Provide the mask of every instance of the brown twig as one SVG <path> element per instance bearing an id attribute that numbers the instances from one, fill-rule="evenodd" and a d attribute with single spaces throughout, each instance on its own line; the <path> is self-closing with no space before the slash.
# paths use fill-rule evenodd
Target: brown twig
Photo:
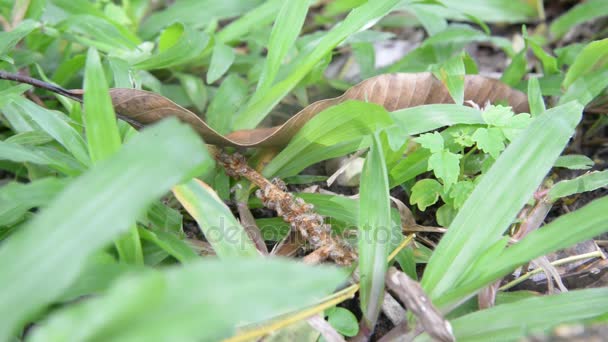
<path id="1" fill-rule="evenodd" d="M 22 83 L 29 84 L 35 87 L 47 90 L 62 95 L 79 102 L 82 102 L 82 94 L 68 90 L 50 83 L 46 82 L 27 76 L 10 73 L 0 69 L 0 79 L 2 79 Z"/>
<path id="2" fill-rule="evenodd" d="M 402 302 L 408 310 L 418 317 L 418 321 L 427 333 L 432 337 L 440 341 L 455 341 L 450 324 L 433 305 L 418 283 L 410 278 L 405 273 L 398 271 L 395 267 L 390 267 L 387 273 L 386 282 L 387 287 L 393 291 Z"/>
<path id="3" fill-rule="evenodd" d="M 315 258 L 320 257 L 322 260 L 323 254 L 327 253 L 327 257 L 340 265 L 350 265 L 357 257 L 349 244 L 337 238 L 332 236 L 330 226 L 324 223 L 323 217 L 313 211 L 313 206 L 285 191 L 285 185 L 280 181 L 271 182 L 248 165 L 244 157 L 237 153 L 230 155 L 221 150 L 215 152 L 215 159 L 225 168 L 228 175 L 234 177 L 244 177 L 260 188 L 256 194 L 268 208 L 276 210 L 278 215 L 291 225 L 293 230 L 298 230 L 314 249 L 321 251 L 316 252 Z"/>

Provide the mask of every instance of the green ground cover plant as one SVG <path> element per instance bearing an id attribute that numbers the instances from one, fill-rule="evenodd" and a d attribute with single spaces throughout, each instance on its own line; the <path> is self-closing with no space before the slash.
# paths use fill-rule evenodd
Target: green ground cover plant
<path id="1" fill-rule="evenodd" d="M 275 0 L 182 0 L 174 1 L 0 0 L 0 285 L 0 341 L 211 341 L 296 340 L 309 341 L 424 340 L 463 341 L 516 340 L 566 324 L 605 324 L 608 317 L 608 285 L 565 290 L 551 254 L 590 240 L 598 247 L 593 256 L 603 256 L 608 228 L 608 171 L 604 171 L 608 105 L 608 3 L 601 0 L 559 2 L 514 0 L 434 1 L 386 0 L 285 1 Z M 531 264 L 546 272 L 550 290 L 511 289 L 511 281 L 523 281 Z M 408 46 L 384 62 L 383 53 L 398 44 Z M 349 183 L 333 178 L 354 173 Z M 337 160 L 339 172 L 327 171 Z"/>

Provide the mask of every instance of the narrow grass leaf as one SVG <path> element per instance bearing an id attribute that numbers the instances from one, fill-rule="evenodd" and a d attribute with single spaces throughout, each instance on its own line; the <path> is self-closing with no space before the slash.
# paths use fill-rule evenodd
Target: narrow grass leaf
<path id="1" fill-rule="evenodd" d="M 79 273 L 87 256 L 104 246 L 120 233 L 125 231 L 152 200 L 157 199 L 178 182 L 212 164 L 206 149 L 198 136 L 189 128 L 172 118 L 146 130 L 134 138 L 115 156 L 97 165 L 90 171 L 74 181 L 42 212 L 29 223 L 6 240 L 0 248 L 0 282 L 5 286 L 0 295 L 2 304 L 0 315 L 5 318 L 0 322 L 0 340 L 6 340 L 39 310 L 50 303 L 66 289 Z M 164 163 L 158 163 L 158 155 L 164 156 Z"/>
<path id="2" fill-rule="evenodd" d="M 531 77 L 528 81 L 528 90 L 527 88 L 528 96 L 528 100 L 530 107 L 530 113 L 532 117 L 536 116 L 544 112 L 546 109 L 539 82 L 537 77 Z"/>
<path id="3" fill-rule="evenodd" d="M 529 298 L 472 313 L 450 321 L 456 338 L 463 341 L 510 341 L 519 340 L 531 334 L 548 329 L 561 324 L 578 322 L 591 319 L 602 315 L 608 312 L 608 288 L 596 288 L 568 292 L 554 295 Z M 422 335 L 414 341 L 429 341 L 433 340 L 427 335 Z"/>
<path id="4" fill-rule="evenodd" d="M 85 141 L 79 133 L 67 123 L 69 119 L 59 112 L 49 110 L 39 106 L 24 98 L 20 98 L 13 103 L 9 107 L 14 105 L 21 114 L 27 116 L 33 120 L 40 128 L 51 136 L 63 146 L 79 161 L 85 165 L 90 165 L 90 160 Z"/>
<path id="5" fill-rule="evenodd" d="M 485 123 L 479 110 L 469 107 L 452 104 L 433 104 L 413 107 L 391 112 L 390 115 L 398 126 L 402 129 L 404 137 L 408 135 L 414 135 L 438 129 L 444 126 L 450 126 L 458 124 L 483 124 Z"/>
<path id="6" fill-rule="evenodd" d="M 571 9 L 554 20 L 549 27 L 549 30 L 554 37 L 556 39 L 560 38 L 576 25 L 604 16 L 608 16 L 608 7 L 604 0 L 591 0 L 579 3 Z"/>
<path id="7" fill-rule="evenodd" d="M 265 95 L 253 102 L 248 104 L 242 112 L 240 112 L 235 121 L 235 129 L 245 129 L 252 128 L 258 125 L 276 104 L 286 95 L 324 58 L 341 42 L 350 35 L 362 29 L 378 20 L 390 12 L 400 0 L 377 0 L 379 1 L 367 2 L 353 10 L 344 20 L 338 24 L 318 41 L 315 46 L 301 53 L 302 58 L 297 58 L 291 63 L 293 69 L 286 78 L 277 83 L 268 90 Z"/>
<path id="8" fill-rule="evenodd" d="M 33 208 L 47 205 L 68 183 L 68 179 L 52 178 L 44 178 L 25 183 L 11 182 L 0 187 L 0 226 L 7 226 L 13 224 L 22 219 L 27 211 Z"/>
<path id="9" fill-rule="evenodd" d="M 163 28 L 176 22 L 181 22 L 196 29 L 203 28 L 214 20 L 221 20 L 239 16 L 253 9 L 264 2 L 263 0 L 250 0 L 246 1 L 238 0 L 225 0 L 221 1 L 213 0 L 185 0 L 176 2 L 162 11 L 158 11 L 149 16 L 142 24 L 139 29 L 142 37 L 149 39 L 159 33 Z"/>
<path id="10" fill-rule="evenodd" d="M 256 28 L 264 27 L 273 21 L 283 2 L 280 0 L 271 0 L 263 2 L 257 7 L 249 11 L 245 14 L 237 18 L 226 26 L 218 33 L 214 36 L 216 40 L 225 43 L 229 43 L 238 40 L 249 33 Z"/>
<path id="11" fill-rule="evenodd" d="M 386 127 L 393 122 L 383 107 L 372 103 L 366 103 L 355 101 L 348 101 L 341 104 L 331 107 L 316 115 L 299 130 L 286 147 L 266 167 L 262 173 L 267 177 L 283 177 L 295 175 L 308 166 L 320 161 L 346 154 L 369 145 L 369 142 L 362 144 L 363 139 L 382 127 Z"/>
<path id="12" fill-rule="evenodd" d="M 521 241 L 503 250 L 500 254 L 496 255 L 482 263 L 475 264 L 469 276 L 436 301 L 437 305 L 450 304 L 467 297 L 488 284 L 507 275 L 518 267 L 536 258 L 561 249 L 566 248 L 599 235 L 608 231 L 608 197 L 603 197 L 575 211 L 560 217 L 538 230 L 531 233 Z"/>
<path id="13" fill-rule="evenodd" d="M 592 159 L 584 155 L 561 155 L 557 160 L 554 166 L 559 167 L 567 168 L 573 170 L 583 170 L 590 169 L 595 164 Z"/>
<path id="14" fill-rule="evenodd" d="M 363 319 L 368 328 L 373 329 L 376 323 L 384 297 L 384 286 L 387 267 L 387 260 L 391 239 L 392 228 L 388 180 L 388 174 L 380 140 L 377 134 L 374 134 L 371 147 L 365 162 L 362 173 L 360 190 L 358 250 L 359 254 L 360 290 L 360 300 Z"/>
<path id="15" fill-rule="evenodd" d="M 181 263 L 190 262 L 199 259 L 199 256 L 194 252 L 190 246 L 181 239 L 171 233 L 160 231 L 153 231 L 139 227 L 138 229 L 140 238 L 155 244 Z"/>
<path id="16" fill-rule="evenodd" d="M 33 332 L 32 341 L 89 340 L 170 340 L 193 341 L 218 341 L 229 337 L 235 333 L 237 327 L 243 323 L 256 324 L 280 315 L 310 306 L 332 292 L 344 279 L 344 273 L 335 268 L 307 266 L 301 263 L 278 259 L 233 259 L 224 260 L 203 260 L 184 266 L 168 268 L 162 271 L 150 271 L 144 274 L 121 279 L 106 294 L 91 300 L 83 301 L 59 311 Z M 289 280 L 289 286 L 285 286 L 285 280 Z"/>
<path id="17" fill-rule="evenodd" d="M 270 35 L 267 49 L 268 53 L 257 86 L 255 97 L 262 96 L 273 84 L 280 68 L 287 54 L 294 44 L 299 34 L 307 14 L 310 1 L 306 0 L 292 2 L 284 2 L 280 10 Z"/>
<path id="18" fill-rule="evenodd" d="M 608 185 L 608 170 L 607 171 L 591 172 L 570 180 L 560 181 L 551 188 L 548 195 L 549 196 L 549 200 L 554 201 L 560 198 L 589 191 L 592 191 Z"/>
<path id="19" fill-rule="evenodd" d="M 568 70 L 562 84 L 566 88 L 570 87 L 574 81 L 591 73 L 599 71 L 608 68 L 608 38 L 602 40 L 594 41 L 585 46 L 581 52 L 577 56 L 574 62 Z"/>
<path id="20" fill-rule="evenodd" d="M 41 24 L 33 20 L 28 19 L 21 22 L 18 26 L 7 32 L 0 32 L 0 57 L 4 57 L 12 48 L 16 46 L 18 42 L 26 36 L 35 29 L 41 26 Z"/>
<path id="21" fill-rule="evenodd" d="M 518 212 L 530 198 L 548 172 L 574 132 L 575 127 L 581 118 L 582 108 L 579 104 L 573 102 L 551 109 L 540 115 L 510 144 L 480 181 L 459 212 L 433 254 L 422 279 L 422 285 L 432 299 L 437 299 L 459 281 L 467 269 L 484 250 L 488 246 L 495 244 L 515 218 Z"/>
<path id="22" fill-rule="evenodd" d="M 213 247 L 218 256 L 223 257 L 251 257 L 260 255 L 255 246 L 247 234 L 245 230 L 232 214 L 229 209 L 217 195 L 214 190 L 201 181 L 195 179 L 175 187 L 173 192 L 177 199 L 197 222 L 202 232 Z"/>
<path id="23" fill-rule="evenodd" d="M 84 119 L 90 158 L 95 163 L 110 157 L 120 149 L 121 141 L 116 118 L 105 75 L 97 52 L 93 47 L 88 50 L 85 72 L 83 101 L 85 114 Z M 122 260 L 130 263 L 143 264 L 143 254 L 137 230 L 134 225 L 128 233 L 116 240 L 116 248 Z"/>

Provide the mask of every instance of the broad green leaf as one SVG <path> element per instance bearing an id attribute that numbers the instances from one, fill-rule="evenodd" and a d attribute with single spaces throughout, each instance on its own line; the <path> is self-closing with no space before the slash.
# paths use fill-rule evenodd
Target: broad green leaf
<path id="1" fill-rule="evenodd" d="M 430 152 L 425 149 L 419 149 L 410 154 L 389 171 L 390 187 L 392 188 L 414 178 L 419 175 L 427 171 L 428 167 L 428 159 L 430 156 Z"/>
<path id="2" fill-rule="evenodd" d="M 582 107 L 573 102 L 549 110 L 535 118 L 529 127 L 508 146 L 477 185 L 452 223 L 433 254 L 422 279 L 422 285 L 432 299 L 437 299 L 458 282 L 466 270 L 485 249 L 500 240 L 504 232 L 513 221 L 519 211 L 538 187 L 574 132 L 575 127 L 581 118 Z"/>
<path id="3" fill-rule="evenodd" d="M 214 82 L 224 75 L 228 70 L 234 61 L 235 55 L 233 48 L 224 44 L 220 42 L 216 42 L 214 46 L 210 64 L 209 69 L 207 73 L 206 80 L 207 84 L 210 84 Z"/>
<path id="4" fill-rule="evenodd" d="M 419 181 L 412 187 L 409 202 L 412 205 L 417 205 L 420 211 L 424 211 L 428 207 L 436 203 L 439 197 L 442 192 L 442 187 L 440 183 L 433 179 L 424 179 Z"/>
<path id="5" fill-rule="evenodd" d="M 292 2 L 284 1 L 272 29 L 268 43 L 268 52 L 261 75 L 258 81 L 256 92 L 253 97 L 260 97 L 273 85 L 279 70 L 287 54 L 294 44 L 299 34 L 307 14 L 310 1 L 306 0 Z"/>
<path id="6" fill-rule="evenodd" d="M 53 178 L 45 178 L 26 183 L 11 182 L 0 187 L 0 226 L 7 226 L 15 223 L 22 219 L 25 213 L 29 210 L 36 207 L 47 205 L 65 186 L 68 182 L 67 179 Z"/>
<path id="7" fill-rule="evenodd" d="M 203 260 L 184 266 L 168 268 L 162 271 L 151 270 L 143 274 L 121 279 L 104 295 L 88 301 L 84 301 L 57 312 L 33 332 L 32 341 L 91 340 L 158 340 L 207 341 L 222 340 L 234 334 L 237 328 L 244 323 L 255 324 L 313 304 L 333 291 L 344 279 L 344 273 L 337 269 L 326 267 L 312 267 L 291 261 L 276 259 L 230 259 L 226 260 Z M 283 285 L 286 279 L 290 279 L 290 286 Z"/>
<path id="8" fill-rule="evenodd" d="M 596 190 L 597 189 L 608 185 L 608 170 L 605 171 L 591 172 L 573 179 L 558 182 L 551 188 L 548 194 L 550 201 L 556 201 L 558 198 L 565 197 L 584 192 Z"/>
<path id="9" fill-rule="evenodd" d="M 166 29 L 171 36 L 181 33 L 176 41 L 172 44 L 163 45 L 163 49 L 150 57 L 134 65 L 136 68 L 148 70 L 160 69 L 178 66 L 188 63 L 199 57 L 209 42 L 209 36 L 202 32 L 197 31 L 189 25 L 183 25 L 180 23 L 176 23 Z"/>
<path id="10" fill-rule="evenodd" d="M 369 139 L 363 139 L 377 130 L 390 125 L 392 121 L 385 109 L 379 105 L 355 101 L 347 101 L 341 104 L 331 107 L 318 114 L 304 125 L 292 139 L 288 145 L 265 167 L 263 174 L 267 177 L 284 177 L 296 174 L 308 166 L 320 161 L 343 155 L 369 146 Z"/>
<path id="11" fill-rule="evenodd" d="M 327 320 L 332 327 L 342 335 L 351 337 L 356 336 L 359 331 L 359 326 L 358 321 L 356 317 L 352 312 L 347 309 L 340 307 L 336 307 L 328 309 L 324 312 L 328 316 Z"/>
<path id="12" fill-rule="evenodd" d="M 35 21 L 29 19 L 22 21 L 19 25 L 8 32 L 0 32 L 0 58 L 6 54 L 16 46 L 19 42 L 22 39 L 26 36 L 31 32 L 42 25 Z"/>
<path id="13" fill-rule="evenodd" d="M 64 116 L 64 114 L 41 107 L 26 99 L 21 98 L 8 105 L 9 109 L 18 111 L 21 115 L 25 115 L 35 122 L 42 130 L 46 132 L 62 145 L 79 161 L 85 165 L 90 165 L 90 160 L 85 142 L 81 135 L 67 123 L 68 118 Z"/>
<path id="14" fill-rule="evenodd" d="M 576 80 L 592 73 L 600 71 L 608 68 L 608 38 L 602 40 L 594 41 L 585 46 L 583 50 L 578 54 L 574 62 L 568 70 L 562 84 L 566 88 L 570 87 Z"/>
<path id="15" fill-rule="evenodd" d="M 488 125 L 501 127 L 508 125 L 509 120 L 514 114 L 510 107 L 507 107 L 498 105 L 496 106 L 492 105 L 486 109 L 482 112 L 482 116 L 484 120 Z"/>
<path id="16" fill-rule="evenodd" d="M 177 186 L 173 189 L 173 193 L 184 207 L 197 222 L 199 227 L 209 243 L 213 246 L 214 251 L 221 257 L 252 257 L 260 255 L 252 241 L 245 230 L 232 214 L 229 209 L 217 195 L 214 190 L 199 180 L 195 179 L 191 181 Z"/>
<path id="17" fill-rule="evenodd" d="M 12 86 L 5 89 L 0 90 L 0 108 L 4 111 L 6 105 L 21 97 L 24 92 L 32 88 L 32 86 L 27 84 L 17 84 L 19 85 Z M 7 115 L 3 113 L 5 116 Z"/>
<path id="18" fill-rule="evenodd" d="M 423 147 L 431 151 L 431 153 L 438 153 L 444 150 L 444 140 L 442 136 L 437 132 L 429 133 L 423 134 L 414 140 L 418 143 Z"/>
<path id="19" fill-rule="evenodd" d="M 505 147 L 504 141 L 505 139 L 501 129 L 493 127 L 494 128 L 478 128 L 473 134 L 472 138 L 476 143 L 479 148 L 483 151 L 490 154 L 495 160 L 500 154 Z"/>
<path id="20" fill-rule="evenodd" d="M 311 45 L 301 52 L 301 58 L 297 58 L 291 63 L 292 69 L 286 78 L 275 84 L 268 90 L 264 96 L 247 105 L 244 110 L 240 112 L 235 121 L 235 129 L 243 129 L 252 128 L 258 125 L 276 104 L 286 95 L 323 59 L 341 42 L 353 33 L 358 31 L 389 13 L 400 0 L 377 0 L 379 1 L 368 2 L 355 9 L 341 22 L 328 32 L 313 46 Z"/>
<path id="21" fill-rule="evenodd" d="M 184 23 L 187 26 L 191 26 L 196 29 L 204 28 L 214 20 L 221 20 L 235 17 L 248 12 L 264 2 L 261 0 L 250 0 L 246 1 L 238 0 L 224 0 L 220 1 L 212 0 L 183 0 L 174 3 L 170 6 L 162 11 L 158 11 L 149 16 L 142 24 L 139 29 L 141 36 L 147 39 L 151 38 L 168 25 L 178 22 Z"/>
<path id="22" fill-rule="evenodd" d="M 368 328 L 373 329 L 379 314 L 384 297 L 384 286 L 387 267 L 387 259 L 390 245 L 392 230 L 390 203 L 387 171 L 381 144 L 378 135 L 374 134 L 371 147 L 366 159 L 361 176 L 359 215 L 359 226 L 358 242 L 360 282 L 360 288 L 359 295 L 363 321 Z"/>
<path id="23" fill-rule="evenodd" d="M 453 204 L 445 204 L 438 208 L 436 213 L 435 216 L 438 224 L 442 227 L 448 227 L 456 216 L 458 211 L 451 205 Z"/>
<path id="24" fill-rule="evenodd" d="M 595 318 L 608 312 L 608 288 L 598 288 L 572 291 L 555 295 L 535 297 L 520 300 L 513 303 L 499 305 L 494 307 L 469 314 L 450 321 L 456 339 L 466 341 L 475 341 L 502 340 L 507 341 L 520 340 L 528 335 L 542 331 L 558 325 L 570 322 L 574 323 Z M 427 335 L 423 335 L 415 339 L 415 341 L 429 341 L 433 340 Z"/>
<path id="25" fill-rule="evenodd" d="M 66 289 L 79 273 L 87 256 L 107 244 L 120 233 L 125 231 L 152 200 L 159 197 L 180 181 L 205 167 L 210 167 L 211 161 L 206 149 L 196 134 L 174 118 L 146 130 L 129 141 L 122 150 L 74 181 L 43 211 L 25 226 L 7 239 L 0 247 L 0 281 L 4 286 L 0 299 L 3 304 L 0 314 L 4 318 L 0 323 L 0 340 L 6 340 L 34 314 L 50 303 Z M 158 155 L 164 155 L 164 163 L 158 163 Z"/>
<path id="26" fill-rule="evenodd" d="M 556 40 L 566 34 L 570 29 L 579 24 L 604 16 L 608 16 L 608 8 L 604 0 L 590 0 L 579 3 L 568 11 L 560 16 L 551 23 L 549 30 Z"/>
<path id="27" fill-rule="evenodd" d="M 460 160 L 463 156 L 446 150 L 431 154 L 431 155 L 428 161 L 428 166 L 427 170 L 431 171 L 432 170 L 436 177 L 442 180 L 445 188 L 447 189 L 457 181 L 460 173 Z"/>
<path id="28" fill-rule="evenodd" d="M 594 161 L 588 157 L 584 155 L 563 155 L 559 157 L 554 165 L 556 167 L 561 167 L 570 169 L 575 170 L 584 170 L 593 167 Z"/>

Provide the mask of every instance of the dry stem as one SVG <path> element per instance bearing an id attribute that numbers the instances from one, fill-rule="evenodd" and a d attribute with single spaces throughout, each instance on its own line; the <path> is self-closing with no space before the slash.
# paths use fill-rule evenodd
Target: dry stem
<path id="1" fill-rule="evenodd" d="M 313 211 L 313 206 L 285 191 L 285 185 L 279 180 L 270 181 L 248 165 L 244 157 L 237 153 L 230 155 L 222 151 L 216 151 L 215 156 L 216 160 L 225 168 L 228 175 L 234 177 L 244 177 L 260 188 L 256 194 L 268 208 L 276 210 L 278 215 L 288 222 L 293 230 L 297 230 L 311 245 L 316 250 L 320 250 L 318 257 L 326 253 L 329 258 L 340 265 L 349 265 L 357 258 L 356 254 L 347 243 L 331 235 L 331 227 L 324 223 L 323 217 Z"/>

